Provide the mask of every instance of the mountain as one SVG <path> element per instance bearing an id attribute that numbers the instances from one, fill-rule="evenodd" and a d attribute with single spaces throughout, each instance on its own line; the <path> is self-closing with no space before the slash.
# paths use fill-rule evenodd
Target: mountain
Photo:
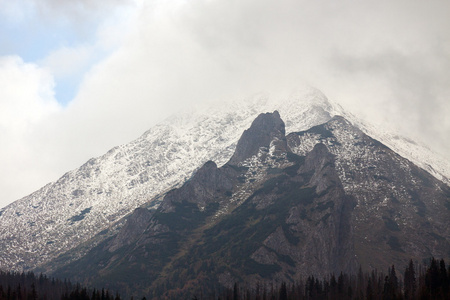
<path id="1" fill-rule="evenodd" d="M 91 159 L 81 167 L 67 173 L 58 180 L 0 210 L 0 269 L 28 270 L 40 265 L 85 242 L 100 232 L 105 232 L 105 237 L 114 232 L 122 225 L 121 219 L 136 208 L 151 200 L 150 206 L 157 207 L 161 200 L 161 195 L 174 187 L 182 184 L 203 163 L 211 159 L 220 164 L 225 163 L 231 156 L 239 136 L 259 113 L 260 109 L 271 110 L 275 104 L 272 99 L 259 95 L 245 101 L 238 101 L 216 107 L 181 113 L 152 128 L 135 141 L 112 149 L 100 157 Z M 323 122 L 330 118 L 331 106 L 320 92 L 313 90 L 308 90 L 282 101 L 282 111 L 295 111 L 292 118 L 302 120 L 294 123 L 297 129 L 305 129 Z M 93 245 L 86 245 L 87 249 Z"/>
<path id="2" fill-rule="evenodd" d="M 259 115 L 241 137 L 229 162 L 219 169 L 213 161 L 206 162 L 182 187 L 168 192 L 156 212 L 141 225 L 147 228 L 138 236 L 122 239 L 120 234 L 100 244 L 85 256 L 57 271 L 55 275 L 120 289 L 149 293 L 154 290 L 158 293 L 174 289 L 190 289 L 185 285 L 200 286 L 206 278 L 211 286 L 223 285 L 229 286 L 239 279 L 254 283 L 274 277 L 280 280 L 288 280 L 310 273 L 319 273 L 323 275 L 344 270 L 351 271 L 356 269 L 351 238 L 351 230 L 348 218 L 355 202 L 346 196 L 334 166 L 334 158 L 323 144 L 319 144 L 306 156 L 297 156 L 290 151 L 287 142 L 284 125 L 278 112 Z M 305 220 L 304 209 L 313 210 Z M 129 218 L 133 221 L 137 211 Z"/>
<path id="3" fill-rule="evenodd" d="M 268 285 L 272 283 L 289 282 L 310 275 L 321 277 L 342 272 L 355 273 L 360 265 L 367 269 L 385 270 L 394 263 L 403 266 L 410 258 L 421 261 L 432 256 L 448 258 L 450 254 L 450 232 L 448 225 L 450 214 L 450 188 L 446 185 L 378 141 L 370 137 L 342 117 L 336 116 L 325 123 L 306 130 L 285 135 L 285 127 L 279 112 L 259 115 L 242 135 L 230 160 L 220 168 L 212 161 L 206 162 L 193 176 L 180 187 L 169 191 L 156 211 L 136 210 L 118 234 L 102 242 L 77 261 L 59 268 L 54 275 L 119 290 L 124 294 L 138 296 L 144 295 L 173 299 L 185 298 L 206 288 L 208 292 L 232 287 L 235 282 L 245 282 L 247 286 Z"/>
<path id="4" fill-rule="evenodd" d="M 399 155 L 383 144 L 367 135 L 344 118 L 336 116 L 325 124 L 313 127 L 309 130 L 290 134 L 288 138 L 288 145 L 296 155 L 305 155 L 318 143 L 324 143 L 336 158 L 336 168 L 346 193 L 355 198 L 357 203 L 353 212 L 352 221 L 354 232 L 356 258 L 361 265 L 379 269 L 382 265 L 386 270 L 390 262 L 402 266 L 410 257 L 419 260 L 432 256 L 441 257 L 450 257 L 450 230 L 449 226 L 450 214 L 450 189 L 448 185 Z"/>
<path id="5" fill-rule="evenodd" d="M 281 95 L 256 95 L 250 98 L 178 114 L 155 126 L 131 143 L 114 148 L 104 155 L 90 160 L 79 168 L 67 173 L 58 180 L 0 210 L 0 269 L 28 270 L 36 268 L 64 254 L 72 254 L 65 257 L 69 261 L 79 258 L 96 245 L 117 233 L 124 224 L 124 218 L 137 207 L 157 208 L 163 197 L 168 191 L 183 184 L 205 161 L 212 160 L 219 166 L 225 164 L 231 157 L 241 134 L 261 112 L 278 110 L 286 123 L 286 132 L 300 132 L 331 120 L 334 115 L 342 115 L 363 130 L 376 133 L 374 137 L 444 182 L 448 182 L 450 170 L 449 164 L 425 148 L 389 133 L 378 131 L 343 111 L 340 107 L 329 102 L 323 94 L 317 90 L 309 88 L 291 94 Z"/>

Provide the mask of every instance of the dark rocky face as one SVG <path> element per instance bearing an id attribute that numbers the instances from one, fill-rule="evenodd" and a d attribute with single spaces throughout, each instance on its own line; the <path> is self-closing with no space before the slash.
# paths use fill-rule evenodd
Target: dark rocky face
<path id="1" fill-rule="evenodd" d="M 287 146 L 285 134 L 285 127 L 284 123 L 280 117 L 279 113 L 276 111 L 273 113 L 260 114 L 253 122 L 251 126 L 248 130 L 245 130 L 238 142 L 236 149 L 228 164 L 233 165 L 237 165 L 247 159 L 257 154 L 261 147 L 270 148 L 272 141 L 277 150 L 277 151 L 286 152 L 287 150 Z"/>
<path id="2" fill-rule="evenodd" d="M 236 173 L 233 169 L 227 168 L 217 168 L 217 166 L 214 162 L 210 161 L 202 166 L 189 181 L 184 184 L 183 188 L 173 190 L 166 194 L 163 202 L 161 203 L 159 211 L 167 213 L 175 211 L 175 204 L 185 201 L 196 205 L 199 210 L 203 210 L 208 205 L 219 201 L 226 194 L 231 193 L 236 180 Z"/>
<path id="3" fill-rule="evenodd" d="M 144 231 L 147 227 L 152 216 L 152 212 L 145 208 L 138 208 L 129 216 L 125 225 L 121 230 L 108 245 L 108 251 L 113 252 L 120 248 L 130 244 L 142 235 Z"/>
<path id="4" fill-rule="evenodd" d="M 352 224 L 357 258 L 362 268 L 384 270 L 393 264 L 401 266 L 411 258 L 419 261 L 433 257 L 450 257 L 450 227 L 448 226 L 450 217 L 448 187 L 425 171 L 419 168 L 384 145 L 368 136 L 341 117 L 335 117 L 328 122 L 306 131 L 287 135 L 288 144 L 294 153 L 304 155 L 310 152 L 317 143 L 323 143 L 335 157 L 335 164 L 338 176 L 344 187 L 346 194 L 356 199 L 356 206 L 352 215 Z"/>
<path id="5" fill-rule="evenodd" d="M 169 192 L 156 212 L 152 214 L 141 209 L 135 211 L 117 236 L 101 244 L 79 260 L 58 270 L 55 275 L 112 287 L 122 291 L 131 290 L 156 296 L 182 297 L 203 285 L 232 287 L 235 281 L 246 282 L 250 285 L 294 280 L 302 276 L 326 276 L 332 273 L 355 272 L 359 263 L 365 268 L 386 269 L 391 263 L 407 262 L 410 257 L 427 258 L 429 254 L 445 255 L 450 238 L 448 231 L 450 189 L 373 139 L 365 135 L 342 118 L 335 118 L 326 124 L 314 127 L 308 131 L 291 134 L 286 138 L 283 122 L 278 113 L 260 115 L 242 136 L 230 161 L 219 169 L 214 162 L 207 162 L 180 188 Z"/>

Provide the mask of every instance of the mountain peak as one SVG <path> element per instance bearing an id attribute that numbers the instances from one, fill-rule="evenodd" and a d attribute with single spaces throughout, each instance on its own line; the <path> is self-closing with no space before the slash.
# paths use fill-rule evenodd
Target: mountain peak
<path id="1" fill-rule="evenodd" d="M 179 187 L 196 172 L 199 179 L 204 176 L 213 180 L 207 187 L 215 188 L 214 182 L 221 183 L 223 172 L 216 170 L 228 161 L 231 165 L 259 154 L 275 156 L 278 160 L 278 153 L 285 151 L 304 156 L 311 150 L 317 142 L 322 142 L 336 158 L 336 164 L 345 187 L 353 192 L 369 185 L 364 182 L 353 184 L 355 172 L 344 172 L 344 168 L 357 165 L 359 171 L 370 172 L 369 179 L 391 177 L 392 171 L 381 174 L 378 169 L 379 161 L 373 164 L 361 163 L 361 159 L 374 158 L 377 152 L 370 150 L 364 152 L 364 133 L 374 138 L 421 167 L 449 185 L 450 171 L 449 162 L 438 157 L 421 145 L 415 144 L 360 120 L 331 101 L 316 89 L 306 89 L 284 94 L 260 94 L 218 103 L 191 111 L 177 114 L 154 126 L 135 141 L 113 148 L 102 156 L 91 160 L 81 167 L 67 173 L 58 180 L 0 210 L 0 248 L 5 249 L 0 259 L 0 269 L 26 271 L 46 263 L 80 245 L 86 245 L 87 240 L 106 230 L 116 231 L 125 216 L 134 209 L 142 205 L 156 209 L 167 191 Z M 269 138 L 250 150 L 242 146 L 254 142 L 243 136 L 237 149 L 236 144 L 243 132 L 261 112 L 274 112 L 263 116 L 261 122 L 267 118 L 279 125 L 278 138 Z M 339 116 L 325 126 L 337 113 L 343 116 L 356 128 L 351 128 L 339 122 Z M 386 197 L 396 199 L 407 192 L 392 194 L 393 186 L 387 190 Z M 305 132 L 303 135 L 292 134 L 287 147 L 284 141 L 284 131 L 291 133 Z M 209 160 L 215 161 L 216 165 L 209 163 L 201 171 L 197 168 Z M 196 181 L 191 179 L 192 192 L 196 192 Z M 207 199 L 202 197 L 198 205 L 202 208 Z M 284 126 L 278 115 L 283 116 Z M 98 239 L 107 238 L 106 233 Z M 83 233 L 75 236 L 74 231 Z M 364 192 L 361 197 L 368 198 Z M 444 206 L 443 214 L 448 211 Z"/>
<path id="2" fill-rule="evenodd" d="M 228 164 L 232 165 L 236 165 L 257 154 L 260 148 L 264 147 L 268 148 L 274 146 L 276 151 L 281 151 L 286 152 L 287 148 L 287 145 L 285 133 L 285 125 L 280 116 L 279 112 L 275 110 L 273 113 L 265 113 L 261 114 L 254 120 L 249 129 L 245 130 L 238 142 L 235 151 Z"/>

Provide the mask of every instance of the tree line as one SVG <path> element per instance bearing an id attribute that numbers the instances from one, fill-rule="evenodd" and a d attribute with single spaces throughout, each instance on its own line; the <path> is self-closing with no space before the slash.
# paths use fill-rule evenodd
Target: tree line
<path id="1" fill-rule="evenodd" d="M 166 291 L 159 299 L 226 300 L 362 300 L 446 300 L 450 299 L 450 268 L 443 259 L 439 260 L 432 258 L 426 266 L 416 266 L 411 259 L 403 272 L 398 272 L 393 264 L 385 273 L 374 270 L 364 273 L 360 267 L 358 274 L 349 274 L 341 273 L 337 276 L 332 274 L 326 278 L 317 278 L 313 276 L 290 283 L 283 282 L 278 285 L 257 284 L 251 287 L 244 284 L 235 283 L 233 288 L 218 290 L 207 286 L 203 287 L 194 294 L 185 293 L 177 294 Z M 79 284 L 73 284 L 69 281 L 50 278 L 42 274 L 36 276 L 33 272 L 24 273 L 0 271 L 0 300 L 121 300 L 120 294 L 103 289 L 95 289 L 83 287 Z"/>
<path id="2" fill-rule="evenodd" d="M 121 300 L 119 294 L 110 294 L 109 290 L 101 289 L 103 290 L 89 289 L 78 284 L 73 284 L 69 281 L 65 280 L 61 280 L 53 278 L 48 278 L 45 274 L 36 275 L 32 272 L 23 273 L 15 272 L 6 272 L 0 271 L 0 300 L 85 300 Z"/>
<path id="3" fill-rule="evenodd" d="M 411 259 L 408 265 L 402 273 L 398 272 L 393 264 L 386 273 L 374 271 L 364 273 L 360 268 L 356 275 L 352 275 L 341 273 L 337 276 L 332 274 L 328 278 L 320 279 L 313 276 L 291 283 L 283 282 L 279 285 L 259 285 L 252 288 L 236 283 L 233 288 L 224 290 L 219 293 L 215 292 L 201 291 L 190 298 L 194 300 L 212 299 L 225 300 L 342 300 L 450 300 L 450 268 L 443 259 L 439 260 L 432 258 L 427 266 L 416 267 Z"/>

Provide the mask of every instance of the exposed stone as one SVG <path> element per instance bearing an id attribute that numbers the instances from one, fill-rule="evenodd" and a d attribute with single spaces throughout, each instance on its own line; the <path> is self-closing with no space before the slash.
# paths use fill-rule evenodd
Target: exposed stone
<path id="1" fill-rule="evenodd" d="M 145 208 L 137 208 L 128 218 L 126 223 L 119 233 L 115 237 L 108 245 L 108 251 L 112 252 L 126 245 L 130 244 L 142 234 L 147 227 L 152 216 L 152 212 Z"/>
<path id="2" fill-rule="evenodd" d="M 280 116 L 277 110 L 271 113 L 260 114 L 253 122 L 249 129 L 245 130 L 238 142 L 236 149 L 228 164 L 237 165 L 246 159 L 256 155 L 261 147 L 269 148 L 271 144 L 275 147 L 274 152 L 286 152 L 288 148 L 285 135 L 285 125 Z"/>

